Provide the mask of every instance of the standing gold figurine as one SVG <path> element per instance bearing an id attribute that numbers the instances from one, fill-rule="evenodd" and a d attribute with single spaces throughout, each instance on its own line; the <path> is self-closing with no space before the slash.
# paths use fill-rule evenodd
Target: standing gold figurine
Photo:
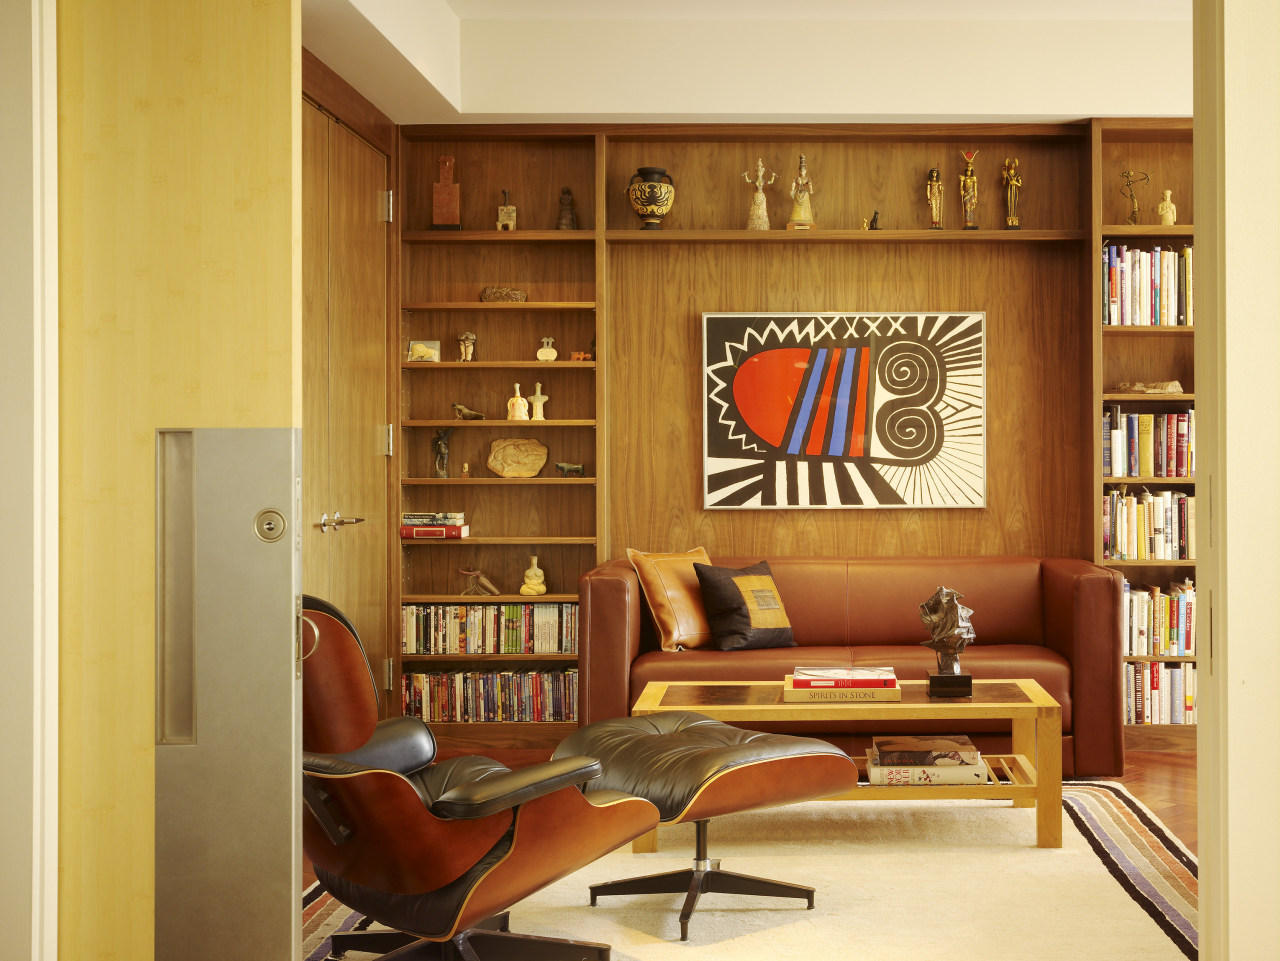
<path id="1" fill-rule="evenodd" d="M 959 178 L 960 194 L 964 217 L 964 230 L 978 229 L 976 218 L 978 199 L 978 179 L 974 171 L 973 160 L 978 151 L 962 151 L 966 164 L 964 171 Z"/>
<path id="2" fill-rule="evenodd" d="M 925 191 L 930 213 L 930 229 L 942 229 L 944 186 L 940 177 L 939 166 L 935 164 L 928 174 L 925 186 Z"/>
<path id="3" fill-rule="evenodd" d="M 1149 176 L 1144 172 L 1129 170 L 1120 172 L 1120 177 L 1124 181 L 1121 191 L 1122 195 L 1129 199 L 1131 207 L 1131 211 L 1125 222 L 1130 225 L 1138 225 L 1138 202 L 1134 191 L 1135 186 L 1149 184 Z"/>
<path id="4" fill-rule="evenodd" d="M 1020 223 L 1017 211 L 1019 199 L 1019 193 L 1022 181 L 1017 169 L 1019 159 L 1006 157 L 1002 171 L 1002 179 L 1006 189 L 1006 202 L 1007 208 L 1006 229 L 1020 229 Z"/>
<path id="5" fill-rule="evenodd" d="M 747 230 L 769 230 L 770 226 L 767 211 L 766 199 L 763 187 L 767 185 L 772 185 L 776 179 L 776 172 L 771 172 L 768 181 L 764 179 L 765 169 L 762 159 L 758 159 L 755 180 L 751 179 L 750 172 L 743 172 L 742 176 L 749 183 L 753 183 L 756 188 L 752 198 L 746 225 Z"/>
<path id="6" fill-rule="evenodd" d="M 790 190 L 790 195 L 793 200 L 791 216 L 785 229 L 812 229 L 815 225 L 810 198 L 814 191 L 813 185 L 809 178 L 807 168 L 805 155 L 801 154 L 799 160 L 799 168 Z"/>

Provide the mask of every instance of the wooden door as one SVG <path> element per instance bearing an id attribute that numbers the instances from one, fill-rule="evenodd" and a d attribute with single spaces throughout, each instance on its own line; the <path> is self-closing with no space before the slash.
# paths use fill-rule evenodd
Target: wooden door
<path id="1" fill-rule="evenodd" d="M 348 615 L 358 630 L 377 675 L 381 677 L 381 660 L 387 656 L 387 457 L 384 449 L 387 412 L 385 407 L 386 225 L 380 216 L 379 199 L 388 186 L 386 157 L 312 105 L 303 103 L 303 590 L 328 600 Z M 362 523 L 321 530 L 321 515 L 363 519 Z"/>

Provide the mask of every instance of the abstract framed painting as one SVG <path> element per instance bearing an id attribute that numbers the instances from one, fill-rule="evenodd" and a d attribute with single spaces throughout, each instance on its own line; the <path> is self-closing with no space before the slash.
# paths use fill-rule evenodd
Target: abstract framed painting
<path id="1" fill-rule="evenodd" d="M 703 313 L 704 444 L 703 507 L 709 509 L 985 508 L 985 313 L 965 311 L 897 313 Z"/>

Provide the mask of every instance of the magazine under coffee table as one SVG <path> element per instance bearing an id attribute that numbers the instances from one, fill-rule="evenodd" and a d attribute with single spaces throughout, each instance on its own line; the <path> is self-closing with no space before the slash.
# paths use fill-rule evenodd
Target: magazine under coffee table
<path id="1" fill-rule="evenodd" d="M 1061 706 L 1034 680 L 973 680 L 973 697 L 953 699 L 929 698 L 926 681 L 901 681 L 902 701 L 826 702 L 783 702 L 781 681 L 648 682 L 631 712 L 634 716 L 673 710 L 691 710 L 728 723 L 775 721 L 884 721 L 884 733 L 893 733 L 894 722 L 912 720 L 1010 719 L 1012 724 L 1012 754 L 982 756 L 988 771 L 987 785 L 957 785 L 861 786 L 836 798 L 851 800 L 892 799 L 1011 799 L 1015 807 L 1036 807 L 1037 846 L 1062 847 Z M 652 833 L 634 842 L 634 850 L 656 850 Z M 862 756 L 854 758 L 865 773 L 867 758 Z"/>

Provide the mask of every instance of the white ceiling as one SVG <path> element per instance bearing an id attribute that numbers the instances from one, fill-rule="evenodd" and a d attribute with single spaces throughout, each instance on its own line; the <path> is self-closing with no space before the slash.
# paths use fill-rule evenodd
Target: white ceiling
<path id="1" fill-rule="evenodd" d="M 1193 0 L 1074 0 L 1066 5 L 1057 0 L 1027 0 L 1016 7 L 1005 0 L 791 0 L 656 0 L 458 0 L 445 0 L 461 20 L 501 19 L 538 20 L 658 19 L 663 20 L 706 20 L 727 19 L 750 20 L 1008 20 L 1190 20 Z"/>

